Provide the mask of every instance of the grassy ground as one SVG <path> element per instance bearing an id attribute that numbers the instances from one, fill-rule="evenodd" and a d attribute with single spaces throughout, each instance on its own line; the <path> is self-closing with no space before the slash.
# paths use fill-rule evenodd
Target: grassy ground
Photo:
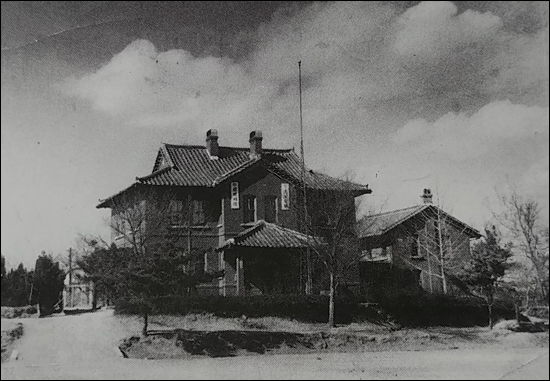
<path id="1" fill-rule="evenodd" d="M 248 318 L 244 316 L 240 318 L 221 318 L 211 314 L 189 314 L 187 315 L 154 315 L 150 317 L 150 329 L 157 330 L 181 329 L 188 330 L 216 331 L 227 330 L 256 330 L 279 331 L 301 333 L 321 332 L 327 329 L 326 324 L 318 323 L 309 323 L 276 317 Z M 371 323 L 352 324 L 336 328 L 336 330 L 367 330 L 370 332 L 388 332 L 390 329 L 384 326 Z M 123 318 L 133 321 L 136 324 L 141 324 L 141 318 L 135 315 L 127 315 Z"/>
<path id="2" fill-rule="evenodd" d="M 300 353 L 405 351 L 445 350 L 501 346 L 512 348 L 548 347 L 548 331 L 539 333 L 519 333 L 504 329 L 490 330 L 486 327 L 464 328 L 434 327 L 423 329 L 403 329 L 397 330 L 370 323 L 356 323 L 329 329 L 323 324 L 311 324 L 273 317 L 249 319 L 245 318 L 235 319 L 221 318 L 206 314 L 200 315 L 172 316 L 160 315 L 151 317 L 149 328 L 153 334 L 146 338 L 142 338 L 136 335 L 124 341 L 120 348 L 129 358 L 185 358 L 191 356 L 202 356 L 219 357 L 256 354 L 277 354 Z M 141 321 L 139 317 L 119 315 L 119 319 L 132 326 L 139 332 Z"/>
<path id="3" fill-rule="evenodd" d="M 1 363 L 5 362 L 11 355 L 13 345 L 14 341 L 23 335 L 23 324 L 15 319 L 38 317 L 36 306 L 11 307 L 3 306 L 1 308 Z"/>
<path id="4" fill-rule="evenodd" d="M 17 339 L 23 335 L 23 327 L 21 323 L 17 323 L 12 321 L 2 319 L 1 323 L 2 327 L 1 332 L 1 363 L 5 362 L 11 355 L 11 351 L 13 342 Z"/>
<path id="5" fill-rule="evenodd" d="M 22 318 L 31 317 L 37 316 L 37 310 L 35 306 L 12 307 L 2 306 L 1 309 L 1 318 L 4 319 Z"/>

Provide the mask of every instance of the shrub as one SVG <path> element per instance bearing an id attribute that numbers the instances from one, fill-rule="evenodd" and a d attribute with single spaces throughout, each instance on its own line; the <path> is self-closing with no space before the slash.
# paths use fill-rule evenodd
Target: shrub
<path id="1" fill-rule="evenodd" d="M 2 306 L 1 311 L 1 317 L 7 319 L 23 317 L 23 318 L 31 316 L 37 313 L 37 310 L 35 306 L 14 307 L 10 307 Z"/>
<path id="2" fill-rule="evenodd" d="M 446 295 L 434 295 L 423 292 L 408 292 L 392 289 L 394 290 L 377 290 L 376 299 L 381 308 L 388 313 L 401 325 L 418 327 L 435 326 L 453 326 L 458 327 L 481 326 L 487 325 L 488 313 L 485 303 L 480 299 L 472 297 L 462 297 Z M 503 301 L 495 301 L 493 308 L 494 320 L 515 318 L 514 306 L 510 303 Z"/>
<path id="3" fill-rule="evenodd" d="M 61 293 L 64 287 L 64 280 L 65 274 L 63 270 L 59 267 L 59 263 L 54 261 L 51 255 L 48 255 L 43 251 L 36 261 L 34 276 L 34 285 L 38 294 L 38 300 L 40 312 L 40 316 L 46 316 L 56 312 L 56 305 L 60 301 Z"/>
<path id="4" fill-rule="evenodd" d="M 481 326 L 487 325 L 488 317 L 488 312 L 486 304 L 482 299 L 471 296 L 443 295 L 430 294 L 421 288 L 416 280 L 409 271 L 396 267 L 389 267 L 377 267 L 376 270 L 368 273 L 366 288 L 370 298 L 377 302 L 380 308 L 392 317 L 394 321 L 403 326 L 415 327 L 438 326 L 453 326 L 458 327 Z M 511 302 L 496 300 L 493 306 L 493 313 L 495 320 L 515 318 L 514 306 Z"/>
<path id="5" fill-rule="evenodd" d="M 220 317 L 236 318 L 244 315 L 248 317 L 259 317 L 272 316 L 316 323 L 326 323 L 328 319 L 328 296 L 284 295 L 261 295 L 259 296 L 233 297 L 213 296 L 193 296 L 189 297 L 171 296 L 149 299 L 146 304 L 151 307 L 151 314 L 172 314 L 211 313 Z M 355 313 L 358 309 L 358 302 L 350 298 L 336 299 L 336 321 L 341 324 L 351 322 Z M 119 299 L 115 301 L 116 313 L 141 313 L 143 306 L 143 302 L 130 301 L 126 299 Z"/>

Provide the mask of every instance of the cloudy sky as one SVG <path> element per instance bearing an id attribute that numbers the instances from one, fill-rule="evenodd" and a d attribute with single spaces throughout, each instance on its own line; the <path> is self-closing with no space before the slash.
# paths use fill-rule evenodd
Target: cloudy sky
<path id="1" fill-rule="evenodd" d="M 540 202 L 548 219 L 549 175 L 548 2 L 303 2 L 299 3 L 271 2 L 14 2 L 2 2 L 1 141 L 1 250 L 12 267 L 21 261 L 31 267 L 42 249 L 59 255 L 75 244 L 77 233 L 109 235 L 104 220 L 109 211 L 96 209 L 97 202 L 131 184 L 137 176 L 149 174 L 160 143 L 204 144 L 206 130 L 217 128 L 221 145 L 246 146 L 249 131 L 262 129 L 266 148 L 299 148 L 298 61 L 302 62 L 306 165 L 336 176 L 352 172 L 356 181 L 368 184 L 374 191 L 365 202 L 387 210 L 418 204 L 422 188 L 431 187 L 446 210 L 475 227 L 482 228 L 494 204 L 495 190 L 511 184 Z"/>

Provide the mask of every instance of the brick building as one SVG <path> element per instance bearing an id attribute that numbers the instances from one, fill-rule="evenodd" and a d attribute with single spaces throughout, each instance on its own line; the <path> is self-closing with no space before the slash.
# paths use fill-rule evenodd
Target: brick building
<path id="1" fill-rule="evenodd" d="M 303 192 L 304 188 L 307 195 L 308 215 L 311 221 L 317 221 L 315 200 L 321 194 L 331 194 L 353 203 L 355 197 L 372 192 L 367 186 L 341 180 L 310 170 L 302 171 L 302 162 L 293 149 L 264 149 L 261 131 L 252 131 L 249 136 L 249 148 L 224 147 L 219 145 L 217 130 L 207 131 L 205 146 L 163 144 L 158 152 L 151 175 L 136 178 L 136 182 L 122 191 L 100 202 L 97 208 L 110 208 L 112 212 L 113 226 L 117 227 L 117 218 L 125 211 L 120 208 L 122 199 L 131 200 L 131 206 L 141 210 L 161 210 L 164 231 L 177 236 L 179 251 L 199 251 L 201 260 L 198 266 L 202 271 L 224 270 L 224 278 L 199 286 L 198 291 L 205 294 L 236 295 L 271 293 L 302 293 L 306 291 L 305 264 L 312 266 L 309 261 L 304 261 L 308 246 L 322 244 L 322 238 L 305 235 Z M 344 283 L 359 286 L 359 266 L 352 266 L 342 278 Z M 113 230 L 112 239 L 118 246 L 128 244 L 127 235 L 118 233 L 137 228 L 125 226 Z M 324 290 L 324 282 L 310 280 L 310 293 L 318 293 Z M 159 196 L 155 201 L 144 199 L 142 191 L 153 189 Z M 149 221 L 144 221 L 139 228 L 146 229 L 154 224 Z M 317 272 L 317 278 L 324 278 L 323 272 Z M 169 200 L 161 195 L 172 194 Z"/>
<path id="2" fill-rule="evenodd" d="M 403 287 L 421 286 L 427 292 L 437 294 L 458 292 L 452 281 L 452 275 L 470 259 L 470 241 L 481 237 L 478 231 L 450 215 L 432 203 L 432 195 L 430 189 L 425 189 L 422 196 L 423 204 L 369 216 L 361 221 L 358 234 L 361 242 L 362 258 L 361 270 L 362 274 L 362 292 L 368 296 L 370 287 L 376 282 L 383 281 L 376 275 L 381 273 L 389 266 L 395 266 L 404 270 L 404 274 L 408 274 L 402 283 Z"/>

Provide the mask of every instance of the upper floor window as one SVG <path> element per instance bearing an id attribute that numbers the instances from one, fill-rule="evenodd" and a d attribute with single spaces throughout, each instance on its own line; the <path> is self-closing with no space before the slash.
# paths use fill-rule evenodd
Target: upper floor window
<path id="1" fill-rule="evenodd" d="M 364 249 L 361 251 L 361 255 L 363 259 L 368 260 L 372 259 L 372 254 L 371 249 Z"/>
<path id="2" fill-rule="evenodd" d="M 385 256 L 384 249 L 381 247 L 376 247 L 378 248 L 373 248 L 371 252 L 372 258 L 378 258 L 383 257 Z"/>
<path id="3" fill-rule="evenodd" d="M 269 195 L 264 197 L 264 218 L 266 222 L 277 222 L 278 201 L 276 196 L 271 196 Z"/>
<path id="4" fill-rule="evenodd" d="M 287 183 L 282 183 L 281 186 L 281 210 L 288 210 L 290 207 L 290 195 L 289 184 Z"/>
<path id="5" fill-rule="evenodd" d="M 419 237 L 418 233 L 414 233 L 412 236 L 411 241 L 411 257 L 415 257 L 417 258 L 422 256 L 419 249 Z"/>
<path id="6" fill-rule="evenodd" d="M 171 226 L 188 226 L 189 224 L 194 225 L 202 225 L 206 223 L 205 208 L 205 202 L 202 200 L 190 200 L 190 203 L 186 200 L 171 200 L 170 202 L 169 215 Z"/>
<path id="7" fill-rule="evenodd" d="M 169 214 L 170 224 L 173 226 L 182 226 L 187 222 L 184 218 L 184 200 L 170 200 Z"/>
<path id="8" fill-rule="evenodd" d="M 244 204 L 243 209 L 243 221 L 244 223 L 255 222 L 257 218 L 256 213 L 256 197 L 248 195 L 244 196 L 243 200 Z"/>
<path id="9" fill-rule="evenodd" d="M 191 221 L 193 225 L 203 225 L 206 223 L 205 212 L 205 202 L 202 200 L 193 200 L 192 203 L 192 212 Z"/>
<path id="10" fill-rule="evenodd" d="M 114 214 L 112 218 L 112 225 L 111 225 L 115 235 L 115 239 L 119 239 L 124 237 L 127 233 L 127 228 L 125 219 L 122 217 L 121 213 L 117 214 Z"/>

